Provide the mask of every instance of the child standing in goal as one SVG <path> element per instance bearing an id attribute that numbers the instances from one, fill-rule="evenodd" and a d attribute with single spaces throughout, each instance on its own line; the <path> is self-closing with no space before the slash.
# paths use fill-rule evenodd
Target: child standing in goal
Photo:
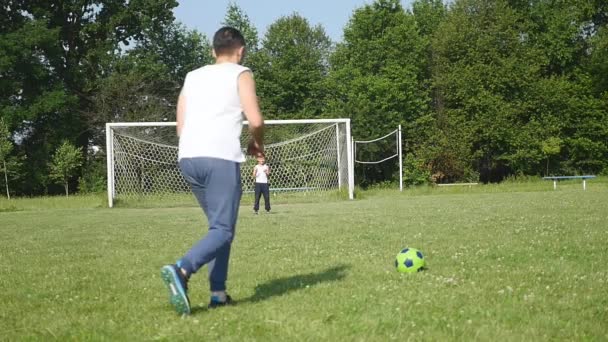
<path id="1" fill-rule="evenodd" d="M 268 177 L 270 173 L 270 169 L 268 165 L 265 164 L 265 158 L 266 157 L 262 156 L 257 157 L 258 164 L 254 167 L 253 172 L 253 176 L 255 179 L 255 199 L 253 211 L 257 215 L 259 210 L 260 198 L 262 194 L 264 198 L 265 209 L 268 214 L 271 209 L 270 203 Z"/>
<path id="2" fill-rule="evenodd" d="M 252 138 L 248 146 L 248 153 L 255 156 L 263 156 L 263 120 L 258 103 L 253 76 L 249 69 L 240 65 L 245 53 L 245 41 L 243 35 L 235 28 L 223 27 L 215 33 L 213 41 L 213 54 L 217 63 L 194 70 L 187 75 L 177 104 L 177 134 L 179 138 L 179 165 L 183 175 L 207 217 L 208 233 L 174 264 L 162 266 L 161 277 L 169 291 L 170 302 L 179 314 L 189 314 L 191 309 L 187 291 L 188 280 L 204 265 L 208 265 L 211 296 L 208 308 L 214 308 L 231 303 L 231 297 L 225 292 L 230 252 L 235 230 L 242 191 L 240 173 L 240 165 L 245 159 L 241 151 L 240 138 L 244 113 L 249 123 L 249 128 Z"/>

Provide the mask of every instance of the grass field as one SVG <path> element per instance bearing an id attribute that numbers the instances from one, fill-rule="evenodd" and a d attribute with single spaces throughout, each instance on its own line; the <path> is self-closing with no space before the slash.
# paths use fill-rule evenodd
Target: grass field
<path id="1" fill-rule="evenodd" d="M 191 317 L 180 318 L 172 311 L 159 276 L 159 267 L 178 258 L 206 229 L 200 210 L 196 207 L 104 208 L 104 196 L 39 199 L 0 200 L 0 340 L 156 340 L 307 341 L 468 340 L 517 341 L 544 340 L 608 340 L 608 183 L 591 181 L 583 192 L 579 182 L 561 183 L 555 192 L 549 182 L 454 189 L 421 189 L 402 192 L 383 190 L 360 192 L 357 200 L 298 203 L 278 199 L 270 215 L 253 216 L 249 207 L 242 207 L 231 262 L 229 290 L 238 305 L 209 312 L 205 307 L 208 300 L 206 268 L 192 278 L 190 296 L 195 311 Z M 394 271 L 394 256 L 405 246 L 420 248 L 426 255 L 428 270 L 410 276 Z"/>

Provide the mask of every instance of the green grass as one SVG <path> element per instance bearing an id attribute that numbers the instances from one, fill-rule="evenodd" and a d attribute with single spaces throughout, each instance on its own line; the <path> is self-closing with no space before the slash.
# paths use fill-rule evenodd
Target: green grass
<path id="1" fill-rule="evenodd" d="M 136 196 L 123 196 L 115 199 L 114 207 L 122 208 L 167 208 L 190 207 L 198 207 L 195 197 L 190 193 L 180 193 L 178 194 L 163 194 Z M 271 203 L 281 204 L 298 203 L 309 203 L 330 202 L 348 199 L 348 193 L 344 191 L 339 191 L 306 192 L 287 192 L 279 193 L 275 192 L 271 193 Z M 253 206 L 254 198 L 253 193 L 244 193 L 242 197 L 241 205 Z M 105 201 L 107 207 L 107 197 Z"/>
<path id="2" fill-rule="evenodd" d="M 229 291 L 238 305 L 209 312 L 204 308 L 208 300 L 206 269 L 192 277 L 190 295 L 194 308 L 193 316 L 181 318 L 173 314 L 158 273 L 161 266 L 178 258 L 205 230 L 204 219 L 198 207 L 105 209 L 99 196 L 60 199 L 0 201 L 0 208 L 15 207 L 0 213 L 0 287 L 0 340 L 168 340 L 292 341 L 482 340 L 505 341 L 551 340 L 608 340 L 608 183 L 591 181 L 583 192 L 579 182 L 561 183 L 555 192 L 549 182 L 456 189 L 412 189 L 403 193 L 376 190 L 360 193 L 357 201 L 330 200 L 319 203 L 287 202 L 274 205 L 274 214 L 253 216 L 248 206 L 242 208 L 231 261 Z M 405 246 L 420 248 L 426 255 L 428 270 L 410 276 L 394 271 L 394 256 Z"/>
<path id="3" fill-rule="evenodd" d="M 71 195 L 68 197 L 63 196 L 41 197 L 20 197 L 7 200 L 6 197 L 0 197 L 0 213 L 6 212 L 27 211 L 46 211 L 56 209 L 82 209 L 103 208 L 107 207 L 107 198 L 105 193 L 103 194 L 79 195 Z"/>

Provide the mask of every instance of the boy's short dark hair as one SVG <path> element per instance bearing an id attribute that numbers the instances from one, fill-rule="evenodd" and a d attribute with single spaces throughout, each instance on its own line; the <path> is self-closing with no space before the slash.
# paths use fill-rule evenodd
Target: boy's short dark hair
<path id="1" fill-rule="evenodd" d="M 221 55 L 230 54 L 237 49 L 245 46 L 245 41 L 244 37 L 239 30 L 231 27 L 223 27 L 215 33 L 213 41 L 213 47 L 217 55 Z"/>

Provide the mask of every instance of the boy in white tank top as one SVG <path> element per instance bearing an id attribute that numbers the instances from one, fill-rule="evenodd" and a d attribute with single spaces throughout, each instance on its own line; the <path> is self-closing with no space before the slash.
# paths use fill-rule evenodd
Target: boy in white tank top
<path id="1" fill-rule="evenodd" d="M 209 226 L 208 233 L 174 264 L 162 266 L 161 276 L 169 292 L 170 303 L 179 314 L 191 313 L 187 284 L 190 277 L 206 264 L 208 265 L 211 297 L 208 307 L 213 308 L 231 303 L 231 298 L 226 293 L 226 283 L 230 251 L 234 235 L 241 195 L 240 163 L 245 160 L 239 143 L 244 112 L 252 138 L 248 146 L 248 153 L 255 156 L 263 156 L 263 120 L 259 107 L 252 74 L 249 69 L 240 65 L 245 52 L 245 41 L 241 33 L 234 28 L 224 27 L 215 33 L 213 43 L 213 53 L 217 63 L 194 70 L 187 75 L 177 104 L 177 133 L 179 137 L 179 165 L 185 180 L 189 183 L 194 194 L 207 217 Z"/>
<path id="2" fill-rule="evenodd" d="M 260 199 L 263 194 L 264 198 L 265 209 L 267 213 L 270 213 L 271 208 L 270 204 L 269 187 L 269 183 L 268 178 L 270 174 L 270 170 L 269 166 L 265 162 L 265 157 L 261 156 L 257 158 L 258 164 L 254 167 L 253 172 L 253 177 L 255 178 L 254 199 L 254 213 L 258 215 Z"/>

